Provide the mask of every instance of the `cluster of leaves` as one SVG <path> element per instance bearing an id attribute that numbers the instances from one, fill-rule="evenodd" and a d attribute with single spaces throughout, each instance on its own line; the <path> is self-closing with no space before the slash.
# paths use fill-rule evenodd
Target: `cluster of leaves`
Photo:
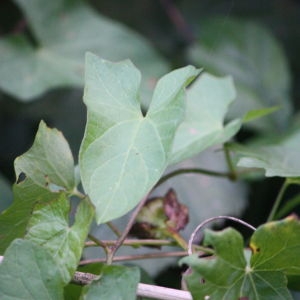
<path id="1" fill-rule="evenodd" d="M 51 1 L 41 10 L 39 0 L 14 0 L 24 11 L 38 45 L 33 47 L 25 35 L 10 36 L 0 41 L 0 88 L 25 102 L 52 88 L 62 86 L 83 86 L 83 53 L 88 49 L 114 60 L 129 56 L 145 73 L 146 81 L 142 81 L 140 72 L 130 60 L 113 63 L 90 53 L 86 54 L 84 101 L 87 107 L 87 122 L 79 154 L 79 175 L 68 143 L 60 132 L 41 122 L 33 145 L 30 150 L 15 160 L 16 182 L 13 187 L 14 203 L 0 215 L 0 254 L 5 256 L 0 266 L 0 298 L 20 297 L 36 299 L 64 299 L 72 289 L 70 283 L 78 266 L 93 219 L 99 225 L 123 216 L 133 208 L 154 188 L 167 168 L 194 156 L 212 146 L 225 144 L 238 133 L 243 125 L 258 128 L 264 132 L 281 127 L 290 114 L 289 102 L 280 103 L 282 99 L 286 99 L 290 84 L 287 67 L 280 48 L 265 30 L 255 24 L 246 23 L 241 26 L 233 20 L 220 27 L 218 19 L 204 26 L 201 44 L 195 44 L 189 50 L 188 56 L 197 66 L 200 60 L 207 70 L 217 75 L 232 75 L 236 83 L 229 77 L 216 77 L 191 66 L 178 69 L 164 76 L 157 82 L 151 101 L 146 100 L 152 78 L 167 70 L 166 64 L 143 38 L 127 29 L 100 16 L 80 1 Z M 253 299 L 291 299 L 287 286 L 288 277 L 298 282 L 300 267 L 298 261 L 300 225 L 298 219 L 291 217 L 280 222 L 268 223 L 260 227 L 251 237 L 250 250 L 244 250 L 243 238 L 232 228 L 220 232 L 206 231 L 204 244 L 213 248 L 214 256 L 208 258 L 188 257 L 182 261 L 192 267 L 192 274 L 185 278 L 194 299 L 236 299 L 246 297 Z M 300 167 L 297 163 L 300 126 L 295 126 L 291 132 L 274 141 L 256 142 L 255 146 L 232 144 L 223 148 L 227 155 L 229 149 L 237 155 L 237 166 L 244 169 L 236 169 L 228 157 L 230 172 L 222 175 L 232 179 L 245 169 L 263 169 L 267 175 L 287 178 L 270 219 L 274 217 L 285 189 L 291 184 L 299 184 Z M 183 249 L 187 246 L 177 231 L 184 228 L 188 220 L 187 207 L 179 203 L 171 190 L 166 196 L 148 201 L 141 210 L 133 228 L 143 237 L 174 239 Z M 106 299 L 111 298 L 134 299 L 140 276 L 138 269 L 119 266 L 101 265 L 96 273 L 100 276 L 79 291 L 77 298 L 90 299 Z M 212 44 L 211 38 L 219 28 L 227 32 L 237 31 L 228 46 L 228 35 Z M 115 47 L 120 37 L 132 41 L 129 48 Z M 275 60 L 274 69 L 265 68 L 266 58 Z M 242 101 L 236 101 L 233 110 L 228 109 L 235 99 L 243 99 L 243 109 L 238 108 Z M 271 114 L 277 104 L 283 104 L 282 112 Z M 16 71 L 13 80 L 6 75 L 7 68 Z M 253 45 L 262 46 L 267 57 L 256 54 L 262 51 Z M 257 38 L 250 46 L 244 36 Z M 108 34 L 98 38 L 98 27 Z M 238 53 L 243 53 L 239 61 L 235 60 Z M 257 63 L 259 57 L 263 63 Z"/>

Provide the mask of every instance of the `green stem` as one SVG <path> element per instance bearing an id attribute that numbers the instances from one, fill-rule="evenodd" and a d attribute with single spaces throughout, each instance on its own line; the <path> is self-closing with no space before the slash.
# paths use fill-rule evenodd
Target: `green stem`
<path id="1" fill-rule="evenodd" d="M 232 160 L 229 148 L 228 147 L 228 143 L 227 145 L 225 142 L 224 147 L 225 158 L 230 172 L 228 177 L 232 180 L 234 181 L 237 180 L 237 173 Z"/>
<path id="2" fill-rule="evenodd" d="M 121 233 L 115 225 L 111 222 L 107 222 L 106 225 L 114 232 L 117 237 L 120 237 L 121 235 Z"/>
<path id="3" fill-rule="evenodd" d="M 276 213 L 275 218 L 278 219 L 279 219 L 285 216 L 289 213 L 296 207 L 300 205 L 300 195 L 298 195 L 293 198 L 288 200 L 288 202 Z"/>
<path id="4" fill-rule="evenodd" d="M 288 179 L 287 177 L 281 187 L 279 192 L 274 203 L 270 213 L 267 219 L 267 222 L 269 222 L 273 220 L 283 198 L 283 196 L 287 188 L 291 183 Z"/>
<path id="5" fill-rule="evenodd" d="M 177 246 L 176 242 L 169 240 L 165 240 L 147 239 L 125 239 L 122 245 L 123 246 L 128 246 L 136 248 L 138 247 L 149 246 L 155 246 L 159 247 L 164 246 Z M 101 242 L 107 246 L 114 246 L 115 244 L 115 240 L 104 240 Z M 85 243 L 85 247 L 92 247 L 99 246 L 99 244 L 94 243 L 96 242 L 91 242 L 89 241 Z"/>
<path id="6" fill-rule="evenodd" d="M 182 169 L 176 170 L 165 175 L 159 180 L 155 186 L 156 187 L 157 187 L 165 182 L 171 178 L 179 175 L 191 173 L 198 174 L 213 176 L 220 177 L 230 177 L 230 174 L 226 172 L 211 171 L 209 170 L 198 168 L 186 168 Z"/>

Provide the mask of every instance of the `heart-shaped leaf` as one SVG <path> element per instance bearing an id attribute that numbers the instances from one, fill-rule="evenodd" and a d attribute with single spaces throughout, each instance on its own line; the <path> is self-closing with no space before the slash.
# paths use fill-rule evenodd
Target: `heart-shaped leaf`
<path id="1" fill-rule="evenodd" d="M 42 94 L 49 89 L 66 86 L 83 87 L 84 55 L 86 51 L 93 51 L 108 59 L 115 60 L 126 58 L 131 58 L 138 66 L 144 70 L 147 80 L 143 85 L 145 92 L 149 91 L 155 78 L 168 70 L 166 63 L 143 37 L 122 25 L 96 13 L 88 4 L 81 0 L 70 1 L 62 0 L 51 0 L 45 5 L 39 0 L 14 0 L 23 11 L 38 45 L 33 45 L 25 35 L 13 35 L 0 40 L 0 88 L 23 101 L 27 101 Z"/>
<path id="2" fill-rule="evenodd" d="M 190 157 L 195 155 L 213 145 L 224 143 L 237 133 L 240 128 L 242 123 L 239 119 L 232 121 L 224 126 L 224 120 L 229 106 L 236 96 L 234 86 L 231 78 L 217 78 L 211 75 L 205 73 L 193 83 L 192 87 L 187 90 L 187 104 L 184 121 L 179 126 L 175 136 L 172 152 L 171 162 L 176 163 Z"/>
<path id="3" fill-rule="evenodd" d="M 118 63 L 112 63 L 98 58 L 94 55 L 87 53 L 86 62 L 86 82 L 84 96 L 84 100 L 88 110 L 88 117 L 86 129 L 80 152 L 80 168 L 83 186 L 96 208 L 96 218 L 98 223 L 105 222 L 121 216 L 134 207 L 145 195 L 157 181 L 163 172 L 167 165 L 175 132 L 183 116 L 184 108 L 184 87 L 199 73 L 194 67 L 190 66 L 173 71 L 160 79 L 156 86 L 147 115 L 143 117 L 138 96 L 141 76 L 139 72 L 129 60 Z"/>
<path id="4" fill-rule="evenodd" d="M 77 209 L 74 222 L 72 226 L 69 226 L 69 221 L 70 203 L 63 193 L 56 201 L 44 204 L 37 204 L 34 209 L 27 228 L 27 233 L 25 237 L 30 240 L 48 250 L 59 267 L 65 284 L 71 280 L 80 259 L 85 240 L 89 231 L 90 225 L 94 216 L 94 208 L 87 201 L 82 200 Z"/>

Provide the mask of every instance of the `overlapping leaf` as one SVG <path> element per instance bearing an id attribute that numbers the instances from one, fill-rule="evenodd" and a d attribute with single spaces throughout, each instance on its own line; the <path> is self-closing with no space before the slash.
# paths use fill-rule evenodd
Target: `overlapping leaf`
<path id="1" fill-rule="evenodd" d="M 232 145 L 232 149 L 241 157 L 238 162 L 238 166 L 249 168 L 260 168 L 265 170 L 265 174 L 269 177 L 273 176 L 288 177 L 299 177 L 300 175 L 299 148 L 300 150 L 300 129 L 298 129 L 275 142 L 270 142 L 266 141 L 261 145 L 244 146 L 240 145 Z"/>
<path id="2" fill-rule="evenodd" d="M 224 126 L 224 120 L 230 104 L 232 103 L 236 95 L 234 87 L 231 78 L 217 78 L 211 75 L 205 73 L 187 90 L 187 104 L 184 121 L 180 124 L 175 137 L 172 152 L 171 162 L 176 163 L 197 154 L 210 146 L 223 143 L 228 140 L 237 133 L 241 126 L 241 120 L 237 119 L 232 121 L 228 124 Z"/>
<path id="3" fill-rule="evenodd" d="M 43 299 L 48 300 L 63 300 L 63 280 L 58 267 L 51 256 L 46 250 L 30 241 L 26 240 L 16 239 L 10 246 L 5 253 L 3 262 L 0 265 L 0 298 L 4 300 L 9 299 L 26 299 L 39 300 Z"/>
<path id="4" fill-rule="evenodd" d="M 215 256 L 208 258 L 199 258 L 196 256 L 189 256 L 181 261 L 191 266 L 192 270 L 191 274 L 185 277 L 192 294 L 195 299 L 204 299 L 207 297 L 212 300 L 221 299 L 225 300 L 246 298 L 250 300 L 258 300 L 277 299 L 275 300 L 292 299 L 287 287 L 287 275 L 300 275 L 300 263 L 298 257 L 300 246 L 299 236 L 300 232 L 300 222 L 292 216 L 282 221 L 268 223 L 259 227 L 253 235 L 251 239 L 250 245 L 252 249 L 252 255 L 250 261 L 247 257 L 249 256 L 248 250 L 243 251 L 243 240 L 240 234 L 233 229 L 229 228 L 220 232 L 215 232 L 208 230 L 205 233 L 205 244 L 213 247 L 215 251 Z"/>
<path id="5" fill-rule="evenodd" d="M 88 286 L 84 287 L 82 292 L 81 299 L 88 300 L 99 300 L 116 299 L 121 300 L 136 299 L 136 292 L 138 283 L 140 279 L 140 273 L 137 267 L 130 268 L 123 266 L 112 266 L 104 265 L 101 271 L 100 279 L 94 281 Z"/>
<path id="6" fill-rule="evenodd" d="M 60 132 L 55 129 L 51 129 L 47 128 L 44 122 L 41 122 L 33 145 L 29 151 L 15 160 L 15 169 L 17 181 L 13 188 L 14 201 L 12 205 L 0 215 L 0 253 L 4 251 L 11 241 L 18 237 L 23 237 L 35 203 L 45 203 L 57 200 L 60 195 L 73 190 L 75 185 L 73 160 L 71 152 L 66 141 Z"/>
<path id="7" fill-rule="evenodd" d="M 233 105 L 229 113 L 230 118 L 235 117 L 239 117 L 249 111 L 277 105 L 281 107 L 280 111 L 258 121 L 249 123 L 247 125 L 264 130 L 272 131 L 275 128 L 284 128 L 288 124 L 291 106 L 289 94 L 290 86 L 290 75 L 287 62 L 280 46 L 271 34 L 264 27 L 251 22 L 245 22 L 229 19 L 217 18 L 201 21 L 199 36 L 199 43 L 194 44 L 190 49 L 188 55 L 192 62 L 197 65 L 204 67 L 207 71 L 216 75 L 230 75 L 233 77 L 237 91 L 237 100 Z"/>
<path id="8" fill-rule="evenodd" d="M 28 231 L 25 237 L 30 240 L 48 250 L 59 267 L 65 284 L 70 281 L 76 269 L 81 256 L 82 251 L 85 239 L 86 239 L 94 214 L 94 209 L 88 202 L 83 200 L 79 205 L 75 216 L 75 220 L 72 226 L 69 225 L 70 202 L 63 193 L 56 201 L 40 205 L 41 204 L 36 205 L 27 228 Z"/>
<path id="9" fill-rule="evenodd" d="M 85 133 L 80 152 L 80 168 L 83 186 L 96 208 L 96 218 L 98 223 L 104 222 L 119 217 L 127 212 L 138 203 L 158 180 L 167 165 L 175 132 L 183 116 L 184 108 L 184 87 L 199 73 L 194 67 L 190 66 L 173 71 L 160 79 L 155 89 L 152 101 L 145 117 L 142 113 L 138 96 L 141 77 L 139 72 L 129 60 L 118 63 L 112 63 L 98 58 L 94 55 L 88 54 L 86 60 L 86 82 L 84 96 L 84 100 L 88 110 L 88 119 Z"/>
<path id="10" fill-rule="evenodd" d="M 49 89 L 64 86 L 83 86 L 84 55 L 87 50 L 92 51 L 107 59 L 118 60 L 125 58 L 130 58 L 145 72 L 147 79 L 143 86 L 145 91 L 151 90 L 153 80 L 167 71 L 166 62 L 161 58 L 144 38 L 124 26 L 106 18 L 98 14 L 82 0 L 69 1 L 65 0 L 49 0 L 46 5 L 39 0 L 14 0 L 24 13 L 38 45 L 34 46 L 25 35 L 8 36 L 7 38 L 0 40 L 0 88 L 12 95 L 24 101 L 28 101 Z"/>

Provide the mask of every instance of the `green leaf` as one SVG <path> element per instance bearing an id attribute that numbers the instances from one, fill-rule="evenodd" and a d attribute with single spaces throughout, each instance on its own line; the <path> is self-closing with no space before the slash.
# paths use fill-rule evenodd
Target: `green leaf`
<path id="1" fill-rule="evenodd" d="M 2 254 L 12 241 L 16 238 L 20 238 L 24 237 L 26 230 L 33 208 L 36 203 L 44 203 L 57 200 L 60 196 L 60 193 L 52 193 L 47 189 L 37 185 L 31 180 L 29 178 L 25 178 L 25 180 L 21 182 L 14 185 L 13 190 L 14 200 L 11 206 L 0 215 L 0 253 Z"/>
<path id="2" fill-rule="evenodd" d="M 240 157 L 237 166 L 249 168 L 260 168 L 265 170 L 265 175 L 268 177 L 276 176 L 285 177 L 300 177 L 300 163 L 299 159 L 300 139 L 300 129 L 298 129 L 281 138 L 276 142 L 263 143 L 266 145 L 243 146 L 235 144 L 231 146 L 231 149 L 237 153 Z"/>
<path id="3" fill-rule="evenodd" d="M 142 114 L 138 97 L 141 74 L 129 60 L 118 63 L 113 63 L 100 59 L 94 55 L 87 54 L 86 61 L 86 83 L 84 95 L 84 101 L 87 106 L 88 114 L 86 129 L 80 152 L 80 169 L 83 186 L 96 208 L 96 219 L 99 224 L 122 216 L 135 206 L 157 181 L 167 166 L 173 140 L 176 129 L 183 116 L 184 106 L 184 87 L 199 73 L 194 67 L 190 66 L 173 71 L 160 79 L 155 89 L 151 104 L 146 116 Z"/>
<path id="4" fill-rule="evenodd" d="M 64 283 L 68 283 L 71 279 L 76 269 L 81 256 L 85 240 L 89 231 L 90 225 L 93 219 L 94 213 L 93 207 L 85 200 L 81 201 L 77 209 L 74 222 L 72 226 L 69 225 L 70 202 L 63 193 L 56 201 L 44 204 L 37 204 L 34 209 L 32 216 L 28 225 L 28 232 L 25 237 L 30 240 L 48 250 L 60 268 Z"/>
<path id="5" fill-rule="evenodd" d="M 143 83 L 144 91 L 148 91 L 156 77 L 167 71 L 168 67 L 163 59 L 143 37 L 122 25 L 96 13 L 91 7 L 81 0 L 68 1 L 64 0 L 52 0 L 46 6 L 38 0 L 15 0 L 15 2 L 23 11 L 37 44 L 35 46 L 25 35 L 12 35 L 0 40 L 0 88 L 23 101 L 27 101 L 39 95 L 52 88 L 68 86 L 83 87 L 84 55 L 86 51 L 92 51 L 108 59 L 117 60 L 129 57 L 140 67 L 145 71 L 148 80 Z"/>
<path id="6" fill-rule="evenodd" d="M 266 270 L 279 270 L 283 272 L 287 275 L 300 275 L 300 262 L 299 258 L 300 248 L 300 242 L 299 238 L 300 234 L 300 221 L 294 216 L 290 216 L 280 221 L 270 222 L 258 228 L 251 238 L 250 246 L 253 252 L 251 259 L 251 264 L 255 269 Z"/>
<path id="7" fill-rule="evenodd" d="M 41 120 L 35 139 L 33 146 L 25 154 L 15 159 L 15 170 L 17 179 L 22 174 L 31 179 L 33 183 L 41 187 L 45 187 L 52 192 L 65 191 L 72 192 L 75 186 L 74 169 L 74 163 L 72 154 L 68 144 L 60 131 L 48 128 L 45 123 Z"/>
<path id="8" fill-rule="evenodd" d="M 261 109 L 248 111 L 244 116 L 243 119 L 243 123 L 246 123 L 251 122 L 258 119 L 273 113 L 279 110 L 281 108 L 278 106 L 272 106 L 274 107 L 263 108 Z"/>
<path id="9" fill-rule="evenodd" d="M 13 192 L 14 200 L 11 206 L 0 215 L 0 253 L 2 253 L 15 238 L 24 236 L 26 228 L 34 207 L 36 203 L 44 204 L 42 203 L 54 202 L 61 197 L 61 193 L 72 192 L 75 186 L 73 159 L 70 149 L 67 142 L 61 133 L 55 129 L 48 129 L 44 122 L 41 122 L 33 145 L 30 150 L 15 160 L 15 169 L 17 181 L 13 188 Z"/>
<path id="10" fill-rule="evenodd" d="M 132 300 L 136 299 L 136 292 L 138 283 L 140 279 L 140 273 L 138 268 L 136 267 L 115 266 L 103 265 L 102 271 L 100 275 L 100 279 L 94 281 L 89 285 L 84 287 L 81 299 L 88 300 L 105 300 L 109 299 L 116 300 Z"/>
<path id="11" fill-rule="evenodd" d="M 220 76 L 229 75 L 233 77 L 237 91 L 237 100 L 233 105 L 229 113 L 230 118 L 240 117 L 249 111 L 261 109 L 265 107 L 280 106 L 280 111 L 254 122 L 248 123 L 246 125 L 266 131 L 273 131 L 275 128 L 280 129 L 285 128 L 289 121 L 291 109 L 291 103 L 289 94 L 290 86 L 290 74 L 287 62 L 283 51 L 278 43 L 272 35 L 264 27 L 253 22 L 238 21 L 233 19 L 215 18 L 202 21 L 200 25 L 199 42 L 191 47 L 188 54 L 193 63 L 204 67 L 206 71 Z"/>
<path id="12" fill-rule="evenodd" d="M 1 175 L 1 172 L 0 175 L 0 212 L 1 212 L 5 209 L 11 204 L 12 200 L 12 193 L 11 186 L 4 176 Z"/>
<path id="13" fill-rule="evenodd" d="M 4 300 L 17 299 L 26 299 L 39 300 L 43 299 L 48 300 L 56 300 L 63 299 L 63 281 L 59 270 L 51 255 L 44 249 L 39 246 L 34 244 L 30 241 L 16 239 L 10 246 L 5 253 L 3 262 L 0 265 L 0 298 Z"/>
<path id="14" fill-rule="evenodd" d="M 184 121 L 179 126 L 175 136 L 172 153 L 171 163 L 176 163 L 192 156 L 193 156 L 211 146 L 228 141 L 231 137 L 237 133 L 241 126 L 241 120 L 237 119 L 224 126 L 224 119 L 229 106 L 233 101 L 236 95 L 232 80 L 231 78 L 217 78 L 211 75 L 205 73 L 199 77 L 187 91 L 187 104 Z"/>
<path id="15" fill-rule="evenodd" d="M 283 299 L 292 299 L 287 287 L 287 275 L 300 275 L 300 269 L 299 257 L 300 243 L 299 239 L 300 229 L 300 222 L 294 217 L 290 217 L 280 221 L 267 223 L 259 227 L 251 237 L 250 246 L 252 250 L 252 254 L 247 250 L 243 252 L 243 240 L 240 234 L 233 229 L 229 228 L 219 232 L 214 232 L 210 230 L 205 231 L 204 245 L 212 246 L 215 251 L 215 255 L 207 258 L 199 258 L 195 255 L 185 258 L 180 262 L 187 263 L 192 269 L 191 274 L 184 276 L 187 282 L 192 294 L 195 299 L 205 299 L 206 295 L 210 300 L 219 299 L 239 299 L 243 297 L 247 297 L 252 300 Z M 251 255 L 251 259 L 247 258 Z"/>

